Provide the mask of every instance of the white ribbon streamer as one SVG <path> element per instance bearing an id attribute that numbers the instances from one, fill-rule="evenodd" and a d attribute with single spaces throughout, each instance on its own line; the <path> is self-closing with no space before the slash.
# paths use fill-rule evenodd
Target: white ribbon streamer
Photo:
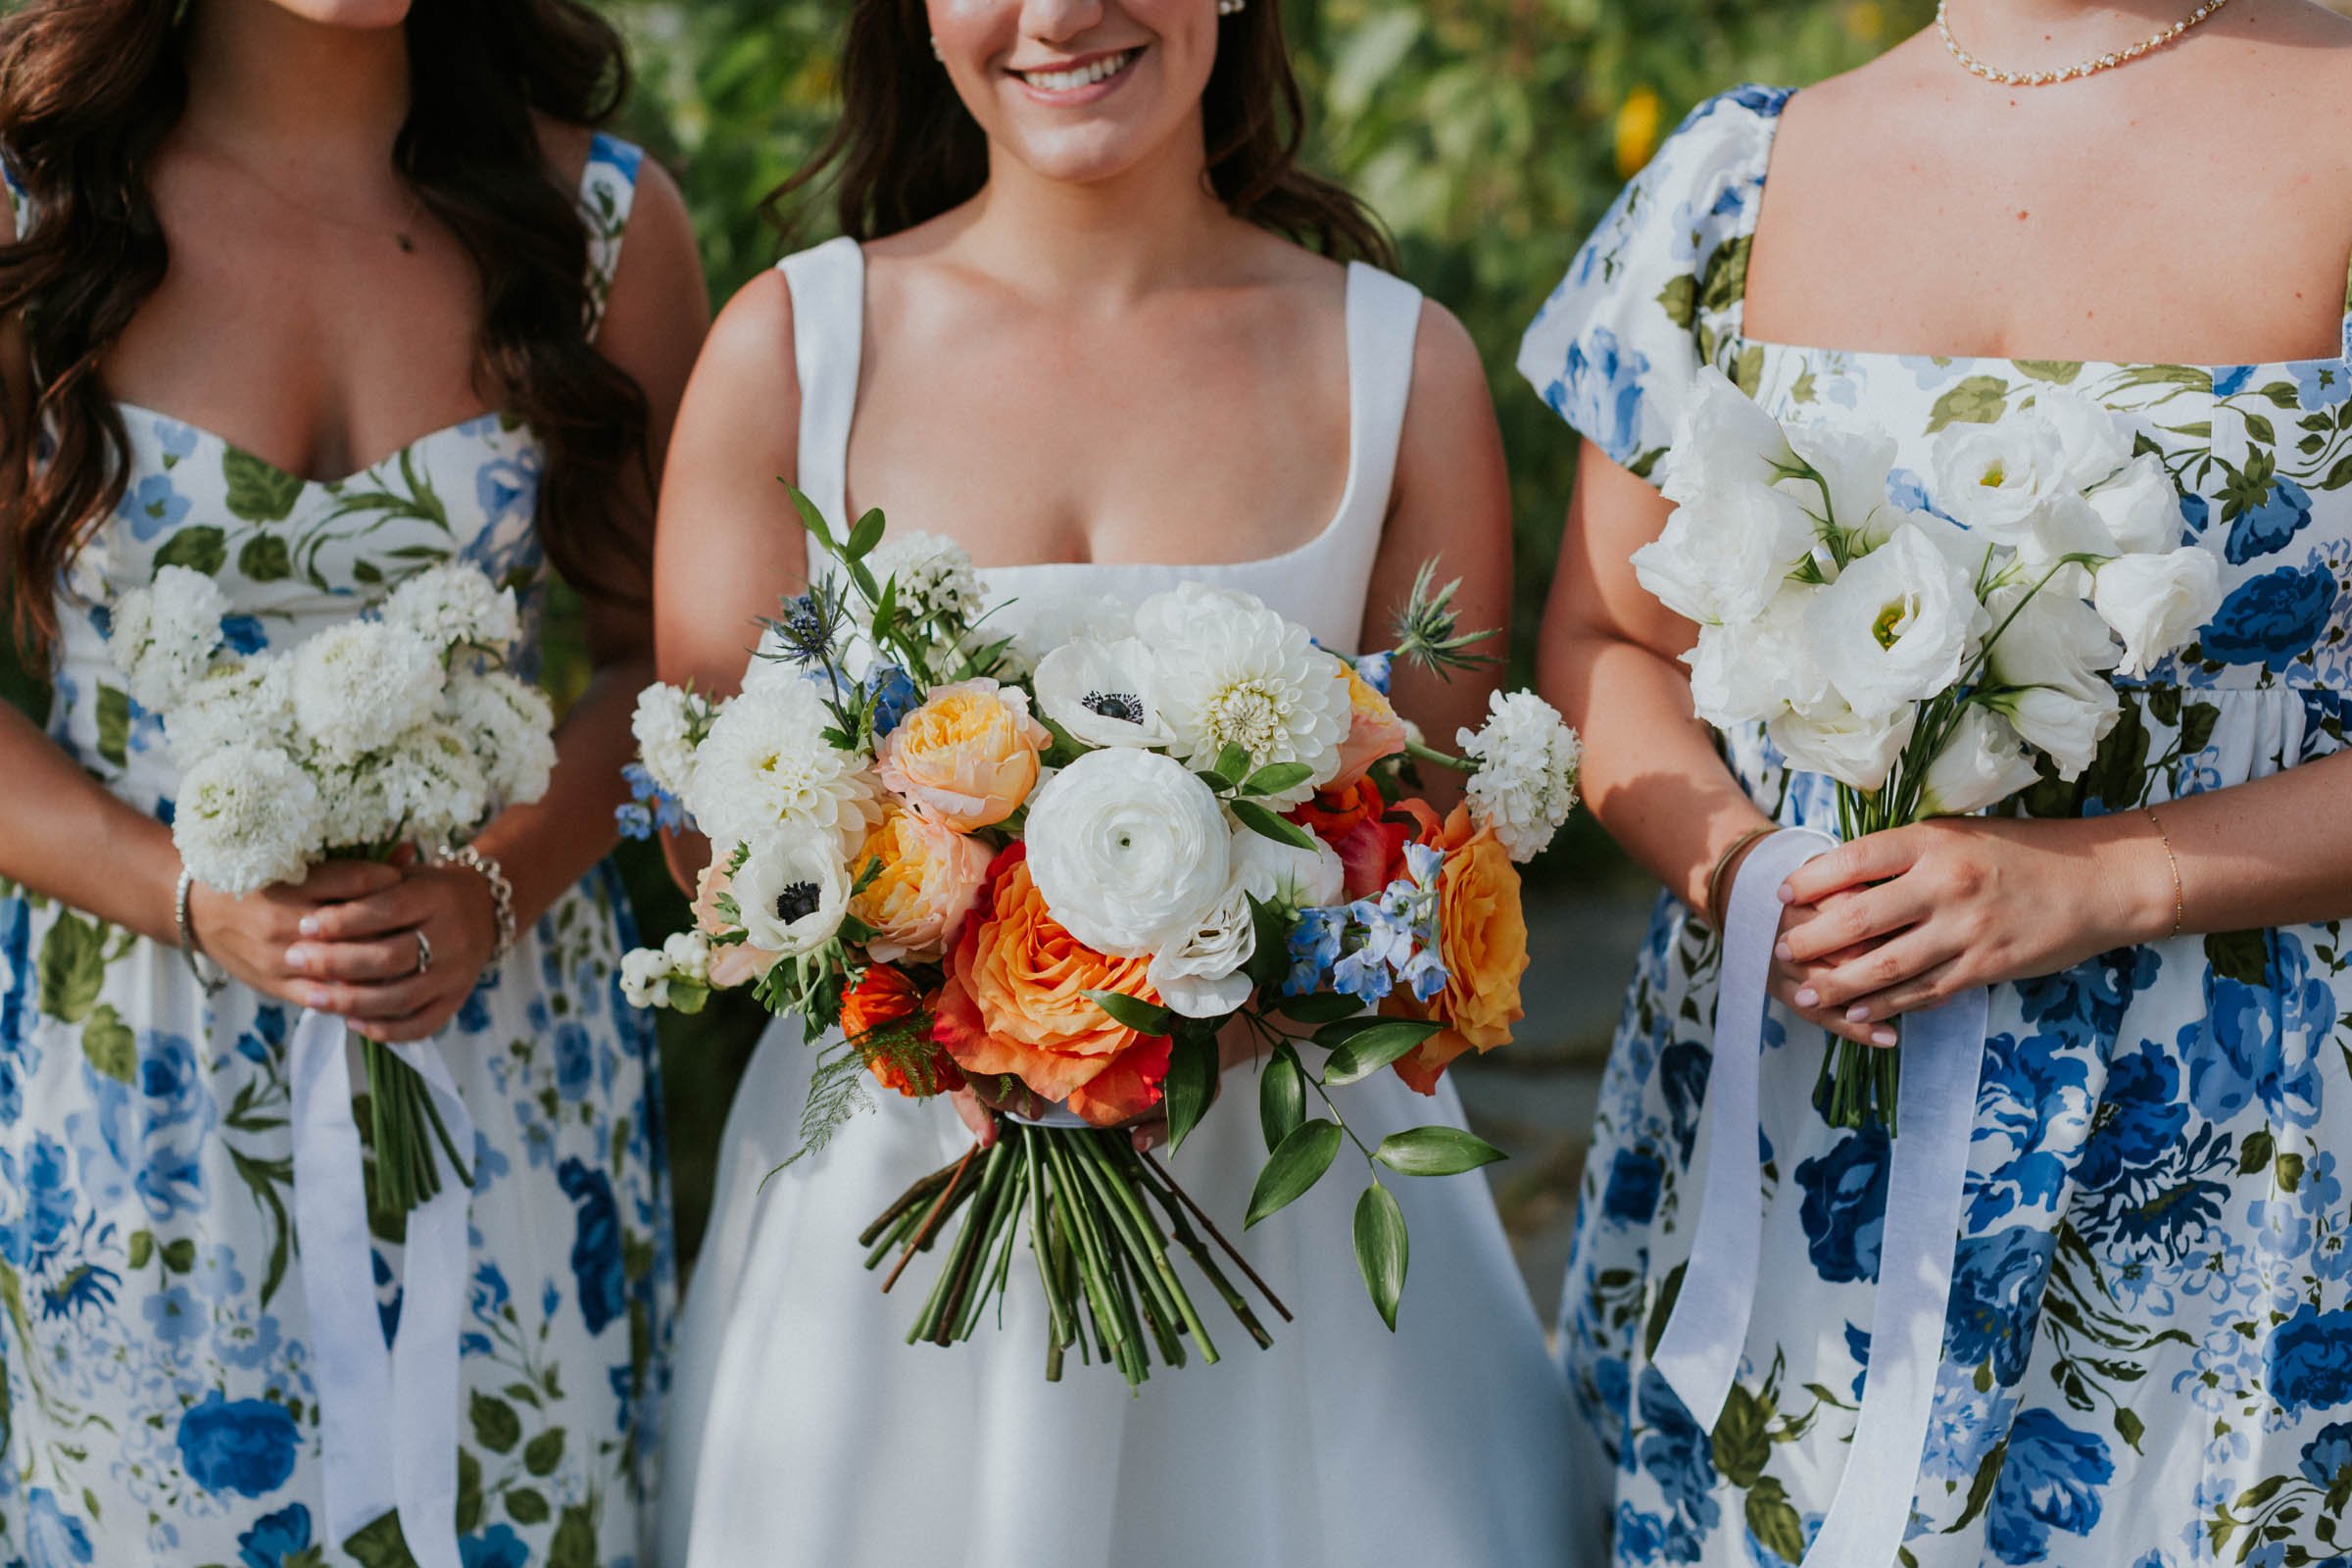
<path id="1" fill-rule="evenodd" d="M 1981 987 L 1903 1020 L 1903 1058 L 1866 1383 L 1843 1479 L 1803 1562 L 1806 1568 L 1877 1568 L 1894 1562 L 1907 1533 L 1941 1354 L 1988 1000 Z M 1672 1314 L 1651 1361 L 1705 1431 L 1713 1431 L 1739 1371 L 1760 1279 L 1762 1194 L 1757 1162 L 1762 1032 L 1769 973 L 1782 911 L 1776 889 L 1793 869 L 1836 845 L 1813 829 L 1786 829 L 1759 843 L 1742 865 L 1730 900 L 1706 1113 L 1710 1151 L 1690 1254 Z"/>
<path id="2" fill-rule="evenodd" d="M 387 1511 L 398 1510 L 403 1538 L 419 1568 L 460 1568 L 455 1532 L 460 1318 L 467 1293 L 468 1189 L 449 1170 L 440 1193 L 407 1217 L 400 1321 L 393 1348 L 386 1350 L 377 1304 L 345 1023 L 337 1017 L 305 1010 L 291 1038 L 293 1198 L 302 1279 L 311 1316 L 322 1435 L 324 1498 L 331 1540 L 340 1544 Z M 462 1099 L 435 1045 L 420 1042 L 389 1048 L 423 1078 L 457 1150 L 472 1153 L 475 1134 Z"/>

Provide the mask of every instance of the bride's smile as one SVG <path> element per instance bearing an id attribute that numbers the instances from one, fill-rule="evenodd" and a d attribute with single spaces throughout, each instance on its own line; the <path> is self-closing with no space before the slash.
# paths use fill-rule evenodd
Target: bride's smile
<path id="1" fill-rule="evenodd" d="M 1023 83 L 1033 101 L 1059 107 L 1079 107 L 1098 103 L 1129 79 L 1132 68 L 1145 56 L 1146 46 L 1140 45 L 1122 49 L 1095 52 L 1059 62 L 1006 67 L 1006 74 Z"/>

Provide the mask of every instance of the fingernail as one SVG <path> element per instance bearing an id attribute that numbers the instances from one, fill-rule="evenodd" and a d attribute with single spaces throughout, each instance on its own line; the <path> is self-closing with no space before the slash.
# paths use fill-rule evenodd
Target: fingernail
<path id="1" fill-rule="evenodd" d="M 299 971 L 308 968 L 309 956 L 306 949 L 297 946 L 287 949 L 283 959 L 290 970 Z"/>
<path id="2" fill-rule="evenodd" d="M 317 915 L 305 915 L 299 922 L 298 929 L 302 935 L 308 937 L 318 935 L 318 921 Z"/>
<path id="3" fill-rule="evenodd" d="M 1871 1036 L 1872 1044 L 1882 1048 L 1893 1048 L 1897 1043 L 1898 1039 L 1896 1031 L 1889 1027 L 1881 1027 L 1873 1030 Z"/>
<path id="4" fill-rule="evenodd" d="M 1848 1022 L 1859 1023 L 1868 1021 L 1871 1012 L 1868 1004 L 1858 1003 L 1848 1007 L 1845 1015 Z"/>
<path id="5" fill-rule="evenodd" d="M 1792 903 L 1794 898 L 1793 890 L 1790 884 L 1784 882 L 1777 891 L 1780 902 L 1787 904 Z"/>
<path id="6" fill-rule="evenodd" d="M 1816 990 L 1810 986 L 1800 988 L 1795 995 L 1797 1004 L 1802 1007 L 1812 1007 L 1818 1005 L 1820 1000 Z"/>
<path id="7" fill-rule="evenodd" d="M 1786 940 L 1777 942 L 1774 950 L 1775 957 L 1781 961 L 1786 962 L 1793 961 L 1793 955 L 1791 947 Z"/>

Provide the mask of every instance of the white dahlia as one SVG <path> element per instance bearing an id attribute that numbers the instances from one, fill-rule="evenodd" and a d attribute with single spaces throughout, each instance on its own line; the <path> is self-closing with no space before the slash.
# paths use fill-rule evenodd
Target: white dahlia
<path id="1" fill-rule="evenodd" d="M 1473 823 L 1494 833 L 1514 861 L 1526 862 L 1544 850 L 1577 804 L 1581 742 L 1556 710 L 1533 692 L 1492 693 L 1489 719 L 1478 731 L 1460 730 L 1457 739 L 1465 755 L 1480 764 L 1466 788 Z"/>
<path id="2" fill-rule="evenodd" d="M 186 867 L 206 886 L 239 897 L 274 884 L 299 881 L 323 846 L 321 802 L 312 779 L 281 750 L 238 744 L 213 752 L 183 775 L 173 822 L 173 838 Z"/>
<path id="3" fill-rule="evenodd" d="M 1189 583 L 1147 600 L 1137 611 L 1137 632 L 1154 656 L 1156 704 L 1173 736 L 1174 754 L 1198 766 L 1211 766 L 1228 745 L 1246 751 L 1253 767 L 1289 762 L 1304 763 L 1309 775 L 1291 789 L 1266 798 L 1277 808 L 1300 803 L 1338 772 L 1353 710 L 1345 665 L 1315 645 L 1305 629 L 1286 620 L 1250 595 Z"/>
<path id="4" fill-rule="evenodd" d="M 834 749 L 822 733 L 833 721 L 814 686 L 804 679 L 769 681 L 744 692 L 721 707 L 695 758 L 685 803 L 702 829 L 721 846 L 751 841 L 786 826 L 831 831 L 849 855 L 881 814 L 862 756 Z"/>

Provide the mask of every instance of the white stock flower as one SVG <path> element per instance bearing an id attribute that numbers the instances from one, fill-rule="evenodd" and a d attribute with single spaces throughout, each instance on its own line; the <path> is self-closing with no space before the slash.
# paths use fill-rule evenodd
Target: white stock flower
<path id="1" fill-rule="evenodd" d="M 720 846 L 750 841 L 788 826 L 833 832 L 844 856 L 854 851 L 881 813 L 861 757 L 835 749 L 822 735 L 832 719 L 811 682 L 794 677 L 752 686 L 721 707 L 696 756 L 685 803 L 702 830 Z"/>
<path id="2" fill-rule="evenodd" d="M 641 1009 L 665 1007 L 669 1001 L 669 983 L 675 972 L 664 949 L 636 949 L 624 955 L 620 966 L 619 982 L 624 1001 L 631 1006 Z"/>
<path id="3" fill-rule="evenodd" d="M 2070 466 L 2056 426 L 2031 412 L 2019 412 L 1988 424 L 1963 423 L 1949 425 L 1935 437 L 1931 455 L 1936 499 L 1942 510 L 1983 539 L 2020 548 L 2035 540 L 2037 531 L 2047 525 L 2047 515 L 2062 500 L 2080 501 L 2080 487 L 2069 482 Z"/>
<path id="4" fill-rule="evenodd" d="M 889 532 L 863 562 L 877 581 L 896 580 L 899 603 L 923 617 L 933 614 L 970 618 L 980 612 L 983 590 L 969 554 L 954 540 L 922 531 Z"/>
<path id="5" fill-rule="evenodd" d="M 1703 500 L 1725 489 L 1747 485 L 1769 487 L 1794 467 L 1795 456 L 1780 422 L 1711 365 L 1699 370 L 1684 402 L 1661 478 L 1664 496 L 1681 506 Z"/>
<path id="6" fill-rule="evenodd" d="M 114 662 L 125 677 L 128 694 L 140 707 L 161 714 L 175 707 L 202 675 L 221 640 L 221 622 L 227 612 L 227 601 L 214 578 L 186 567 L 164 566 L 150 586 L 125 593 L 112 608 L 109 643 Z"/>
<path id="7" fill-rule="evenodd" d="M 1479 730 L 1460 729 L 1456 739 L 1465 757 L 1480 763 L 1467 785 L 1467 801 L 1474 825 L 1493 830 L 1512 860 L 1525 863 L 1544 850 L 1577 805 L 1581 741 L 1553 707 L 1531 691 L 1491 693 L 1489 718 Z"/>
<path id="8" fill-rule="evenodd" d="M 1053 917 L 1083 944 L 1113 957 L 1150 956 L 1201 918 L 1226 892 L 1231 866 L 1230 831 L 1216 797 L 1181 763 L 1157 753 L 1115 747 L 1084 754 L 1042 785 L 1031 799 L 1026 833 L 1029 871 Z"/>
<path id="9" fill-rule="evenodd" d="M 2202 548 L 2187 546 L 2163 554 L 2131 554 L 2105 564 L 2097 572 L 2092 595 L 2096 612 L 2125 642 L 2120 671 L 2131 678 L 2144 677 L 2161 661 L 2195 636 L 2218 610 L 2224 598 L 2217 557 Z"/>
<path id="10" fill-rule="evenodd" d="M 1851 709 L 1866 718 L 1879 718 L 1943 691 L 1956 682 L 1985 614 L 1969 578 L 1923 531 L 1907 525 L 1897 528 L 1881 548 L 1849 564 L 1836 581 L 1820 590 L 1807 608 L 1807 648 L 1816 666 Z"/>
<path id="11" fill-rule="evenodd" d="M 1784 713 L 1769 721 L 1768 732 L 1792 768 L 1824 774 L 1869 794 L 1883 788 L 1915 728 L 1919 709 L 1905 703 L 1888 715 L 1866 716 L 1833 699 L 1808 711 Z"/>
<path id="12" fill-rule="evenodd" d="M 694 698 L 680 687 L 658 683 L 640 692 L 632 717 L 632 733 L 638 747 L 639 759 L 656 786 L 671 797 L 684 798 L 691 783 L 695 759 L 694 728 Z"/>
<path id="13" fill-rule="evenodd" d="M 2113 481 L 2088 494 L 2087 501 L 2113 542 L 2113 549 L 2101 553 L 2126 556 L 2169 552 L 2180 546 L 2184 524 L 2180 492 L 2161 457 L 2151 453 L 2134 458 Z"/>
<path id="14" fill-rule="evenodd" d="M 1247 594 L 1187 583 L 1147 600 L 1137 611 L 1137 630 L 1155 660 L 1155 702 L 1174 738 L 1175 755 L 1200 766 L 1212 765 L 1228 744 L 1248 752 L 1252 767 L 1296 761 L 1308 767 L 1307 777 L 1293 788 L 1263 798 L 1276 810 L 1302 802 L 1340 770 L 1342 744 L 1351 724 L 1352 706 L 1346 668 L 1336 657 L 1316 647 L 1308 633 Z"/>
<path id="15" fill-rule="evenodd" d="M 215 751 L 182 775 L 173 821 L 173 838 L 184 864 L 197 880 L 222 893 L 240 897 L 270 885 L 299 881 L 323 847 L 321 802 L 312 779 L 283 751 L 238 744 Z"/>
<path id="16" fill-rule="evenodd" d="M 846 911 L 851 884 L 837 841 L 831 834 L 797 824 L 789 828 L 769 831 L 750 842 L 745 859 L 731 877 L 729 887 L 750 948 L 781 956 L 798 956 L 820 949 L 838 933 Z"/>
<path id="17" fill-rule="evenodd" d="M 1813 520 L 1790 496 L 1766 485 L 1725 485 L 1676 509 L 1657 539 L 1638 549 L 1631 558 L 1642 586 L 1682 617 L 1703 624 L 1738 624 L 1756 617 L 1792 571 L 1812 555 L 1818 536 Z"/>
<path id="18" fill-rule="evenodd" d="M 460 671 L 452 676 L 442 698 L 441 716 L 463 736 L 483 772 L 490 792 L 502 806 L 533 803 L 545 795 L 557 758 L 554 742 L 552 704 L 537 687 L 504 671 Z"/>
<path id="19" fill-rule="evenodd" d="M 2057 440 L 2063 463 L 2062 473 L 2066 485 L 2082 492 L 2111 479 L 2133 459 L 2133 428 L 2127 420 L 2093 398 L 2052 386 L 2036 393 L 2032 406 L 2033 413 L 2047 421 Z"/>
<path id="20" fill-rule="evenodd" d="M 295 714 L 303 735 L 330 758 L 349 761 L 382 749 L 432 714 L 444 685 L 443 658 L 413 631 L 382 621 L 348 621 L 327 628 L 301 645 L 293 654 L 292 690 Z"/>
<path id="21" fill-rule="evenodd" d="M 241 660 L 217 662 L 182 697 L 166 718 L 166 736 L 174 761 L 183 771 L 214 752 L 240 743 L 286 749 L 294 744 L 291 668 L 281 656 L 260 655 Z"/>
<path id="22" fill-rule="evenodd" d="M 383 621 L 410 631 L 432 650 L 445 654 L 454 647 L 468 646 L 502 654 L 519 637 L 519 618 L 514 590 L 499 588 L 477 567 L 461 560 L 436 564 L 404 580 L 389 596 L 382 611 Z"/>
<path id="23" fill-rule="evenodd" d="M 1048 652 L 1035 667 L 1034 686 L 1043 714 L 1085 747 L 1161 747 L 1172 744 L 1174 736 L 1154 702 L 1154 662 L 1148 646 L 1131 637 L 1109 642 L 1079 638 Z"/>
<path id="24" fill-rule="evenodd" d="M 1921 806 L 1925 815 L 1960 815 L 1978 811 L 2034 785 L 2038 776 L 2035 762 L 2011 725 L 1986 708 L 1973 702 L 1965 707 L 1943 748 L 1932 760 L 1922 784 Z"/>
<path id="25" fill-rule="evenodd" d="M 1741 625 L 1702 625 L 1696 646 L 1682 658 L 1690 668 L 1690 684 L 1697 717 L 1721 729 L 1743 722 L 1767 720 L 1791 709 L 1804 710 L 1822 701 L 1829 685 L 1812 657 L 1806 632 L 1807 609 L 1819 589 L 1810 585 L 1788 584 L 1768 604 L 1760 615 Z"/>

